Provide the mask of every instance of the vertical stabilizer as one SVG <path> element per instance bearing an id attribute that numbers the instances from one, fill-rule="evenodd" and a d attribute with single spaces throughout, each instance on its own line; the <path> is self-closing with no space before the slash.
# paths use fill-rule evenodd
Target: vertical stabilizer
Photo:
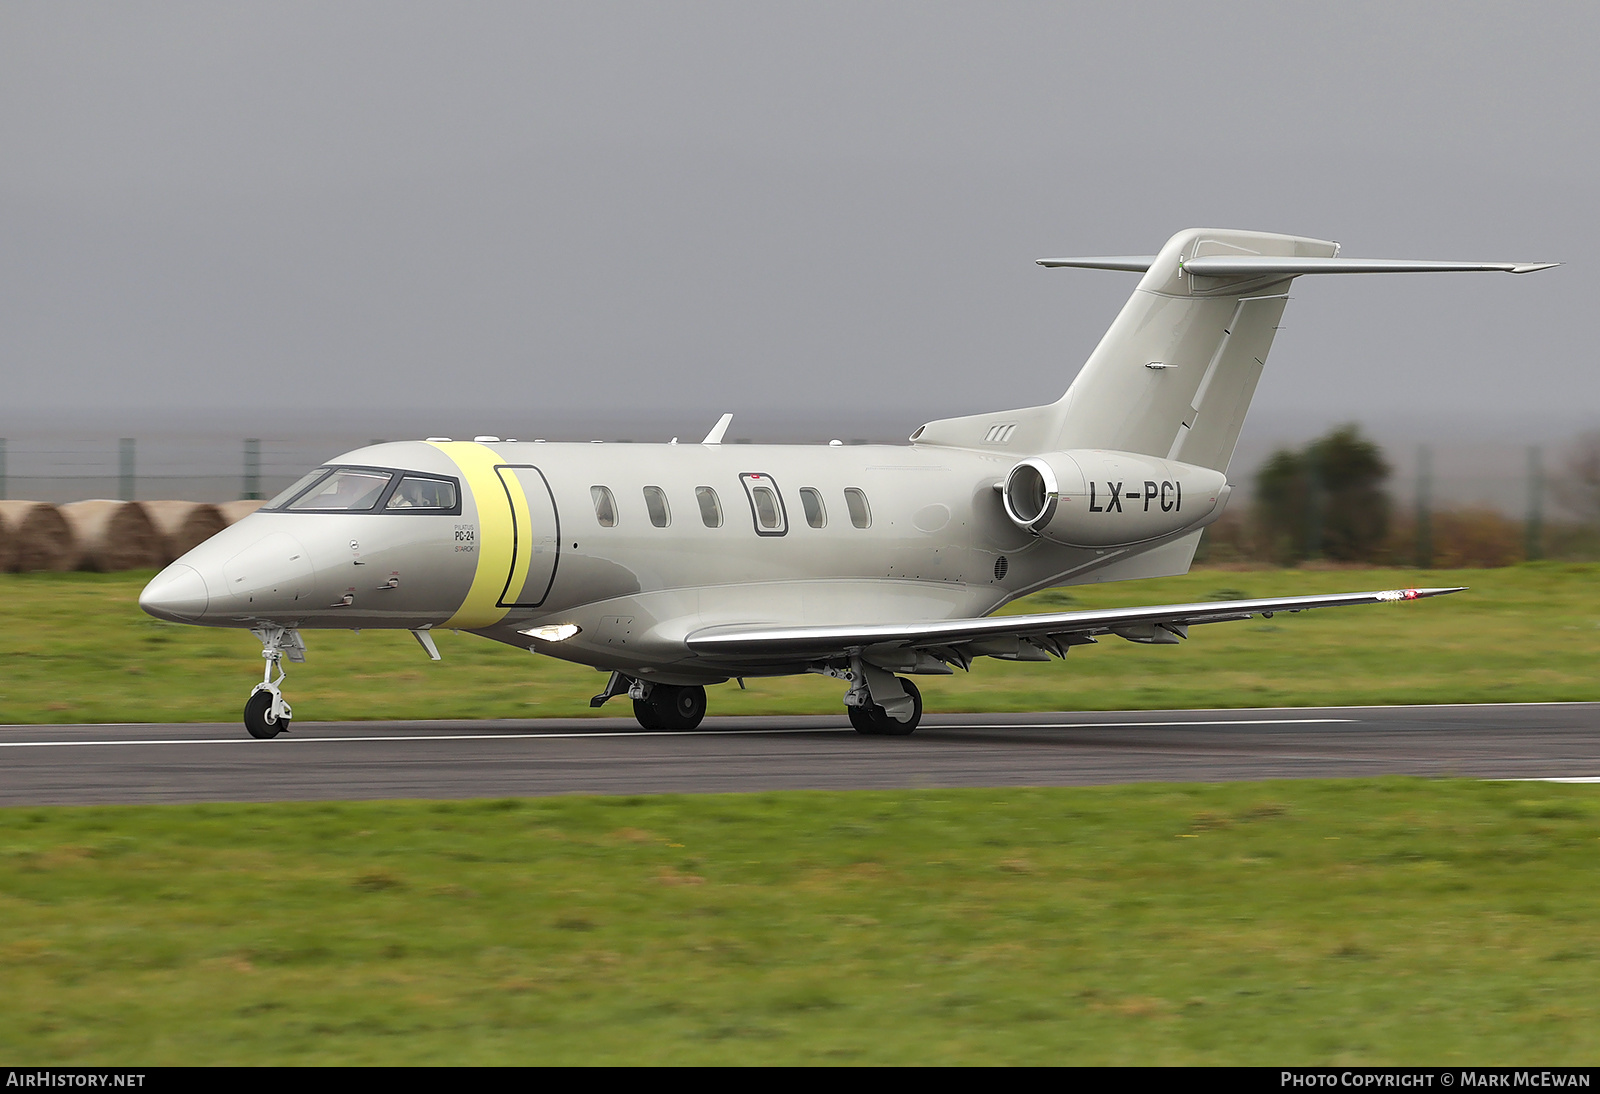
<path id="1" fill-rule="evenodd" d="M 1063 397 L 1056 403 L 927 422 L 910 436 L 913 443 L 971 448 L 1018 456 L 1059 450 L 1100 449 L 1159 457 L 1226 472 L 1287 300 L 1288 286 L 1295 277 L 1308 274 L 1475 272 L 1529 273 L 1553 267 L 1554 263 L 1367 259 L 1339 258 L 1335 242 L 1293 236 L 1225 229 L 1188 229 L 1172 237 L 1157 255 L 1039 259 L 1042 266 L 1143 272 L 1142 280 Z"/>
<path id="2" fill-rule="evenodd" d="M 1056 407 L 1058 427 L 1054 447 L 1111 449 L 1169 458 L 1225 472 L 1285 305 L 1290 275 L 1248 272 L 1241 276 L 1199 276 L 1184 269 L 1188 261 L 1211 256 L 1331 258 L 1339 251 L 1336 242 L 1237 230 L 1191 229 L 1174 236 L 1153 259 L 1134 293 Z"/>

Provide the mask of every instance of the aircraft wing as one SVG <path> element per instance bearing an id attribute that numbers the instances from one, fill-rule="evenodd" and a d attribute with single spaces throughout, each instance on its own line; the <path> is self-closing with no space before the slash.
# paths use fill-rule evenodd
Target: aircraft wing
<path id="1" fill-rule="evenodd" d="M 686 636 L 688 648 L 703 655 L 737 657 L 845 655 L 853 650 L 927 652 L 940 659 L 967 665 L 973 655 L 986 655 L 1015 660 L 1047 660 L 1050 655 L 1063 656 L 1068 646 L 1093 642 L 1098 634 L 1116 634 L 1135 642 L 1172 644 L 1187 636 L 1188 626 L 1327 607 L 1405 601 L 1462 591 L 1464 586 L 1257 599 L 871 625 L 788 626 L 779 624 L 724 625 L 703 629 Z"/>

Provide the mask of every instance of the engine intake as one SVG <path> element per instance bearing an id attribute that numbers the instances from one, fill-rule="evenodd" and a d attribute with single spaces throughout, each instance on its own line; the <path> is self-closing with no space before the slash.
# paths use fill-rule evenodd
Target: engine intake
<path id="1" fill-rule="evenodd" d="M 1126 546 L 1202 527 L 1220 516 L 1231 490 L 1223 472 L 1144 455 L 1103 450 L 1072 450 L 1029 457 L 1014 465 L 1004 481 L 1001 495 L 1007 516 L 1018 526 L 1034 534 L 1066 545 L 1090 547 Z"/>

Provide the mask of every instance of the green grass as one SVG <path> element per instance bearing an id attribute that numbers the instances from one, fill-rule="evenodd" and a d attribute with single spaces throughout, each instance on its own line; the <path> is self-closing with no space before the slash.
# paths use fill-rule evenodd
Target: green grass
<path id="1" fill-rule="evenodd" d="M 1428 585 L 1467 584 L 1471 592 L 1418 603 L 1339 609 L 1195 628 L 1190 642 L 1170 647 L 1139 646 L 1111 637 L 1053 664 L 1014 664 L 980 658 L 971 674 L 920 678 L 927 706 L 934 711 L 1046 710 L 1600 699 L 1594 668 L 1600 651 L 1600 564 L 1543 563 L 1483 571 L 1338 570 L 1198 571 L 1184 577 L 1046 591 L 1008 609 L 1034 611 Z M 138 611 L 137 594 L 150 574 L 0 574 L 0 723 L 236 720 L 260 670 L 259 645 L 248 633 L 161 623 Z M 286 690 L 301 719 L 585 716 L 603 675 L 466 635 L 437 634 L 444 662 L 431 664 L 407 633 L 307 631 L 308 664 L 292 668 Z M 840 713 L 841 685 L 821 677 L 799 677 L 717 687 L 709 697 L 712 714 Z M 602 713 L 623 714 L 625 705 L 611 704 Z"/>
<path id="2" fill-rule="evenodd" d="M 704 1062 L 1248 1064 L 1589 1064 L 1600 1054 L 1599 793 L 1590 786 L 1386 779 L 1184 786 L 580 798 L 463 802 L 0 809 L 0 1056 L 23 1064 Z"/>

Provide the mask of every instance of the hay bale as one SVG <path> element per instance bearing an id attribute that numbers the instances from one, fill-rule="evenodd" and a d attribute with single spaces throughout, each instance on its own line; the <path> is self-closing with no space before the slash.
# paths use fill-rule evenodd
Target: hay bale
<path id="1" fill-rule="evenodd" d="M 186 501 L 151 501 L 140 503 L 159 535 L 165 562 L 171 562 L 224 528 L 228 525 L 218 508 L 211 504 Z"/>
<path id="2" fill-rule="evenodd" d="M 159 535 L 140 503 L 103 499 L 65 503 L 59 510 L 71 528 L 79 551 L 78 568 L 103 572 L 159 567 L 162 563 L 162 547 Z"/>
<path id="3" fill-rule="evenodd" d="M 223 503 L 217 507 L 226 523 L 230 525 L 253 513 L 264 504 L 264 500 L 239 500 Z"/>
<path id="4" fill-rule="evenodd" d="M 15 535 L 10 529 L 4 518 L 0 516 L 0 572 L 6 572 L 14 569 L 16 553 Z"/>
<path id="5" fill-rule="evenodd" d="M 73 532 L 57 508 L 47 503 L 16 500 L 0 500 L 0 518 L 6 525 L 14 546 L 11 567 L 21 572 L 70 570 L 77 564 L 78 552 Z"/>

